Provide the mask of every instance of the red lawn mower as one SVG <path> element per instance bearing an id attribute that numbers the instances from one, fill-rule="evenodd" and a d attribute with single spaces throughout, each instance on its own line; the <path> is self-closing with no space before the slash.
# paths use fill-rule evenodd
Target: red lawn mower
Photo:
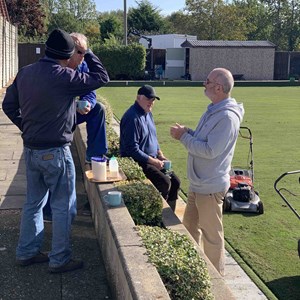
<path id="1" fill-rule="evenodd" d="M 230 186 L 229 190 L 226 195 L 224 200 L 223 209 L 226 212 L 248 212 L 260 214 L 264 214 L 264 209 L 262 201 L 260 200 L 258 192 L 254 188 L 254 172 L 253 149 L 253 139 L 251 130 L 247 127 L 240 127 L 239 137 L 249 140 L 250 147 L 249 148 L 249 169 L 232 168 L 230 172 Z"/>

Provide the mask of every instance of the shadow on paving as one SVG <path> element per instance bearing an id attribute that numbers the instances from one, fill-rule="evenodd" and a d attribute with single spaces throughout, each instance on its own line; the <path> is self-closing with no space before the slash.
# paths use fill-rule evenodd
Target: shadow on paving
<path id="1" fill-rule="evenodd" d="M 43 300 L 70 299 L 112 299 L 103 262 L 91 217 L 87 208 L 87 197 L 84 189 L 81 169 L 79 165 L 77 154 L 75 146 L 71 146 L 76 168 L 77 181 L 76 186 L 78 198 L 78 214 L 72 227 L 72 235 L 71 240 L 74 258 L 79 258 L 84 260 L 84 268 L 73 272 L 58 274 L 52 274 L 48 273 L 48 264 L 36 264 L 25 267 L 20 267 L 15 265 L 15 250 L 18 238 L 21 213 L 21 209 L 9 210 L 0 210 L 0 300 L 23 299 Z M 45 223 L 45 234 L 44 245 L 42 250 L 46 251 L 50 249 L 51 237 L 51 223 Z"/>

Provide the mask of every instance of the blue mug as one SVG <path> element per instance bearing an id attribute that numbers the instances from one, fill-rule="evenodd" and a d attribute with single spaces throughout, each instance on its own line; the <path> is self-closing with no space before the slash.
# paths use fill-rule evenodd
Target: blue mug
<path id="1" fill-rule="evenodd" d="M 77 101 L 77 108 L 79 109 L 83 109 L 88 106 L 89 102 L 85 100 L 81 100 Z"/>
<path id="2" fill-rule="evenodd" d="M 164 162 L 164 168 L 167 172 L 168 171 L 170 170 L 172 165 L 171 162 L 172 161 L 166 160 Z"/>
<path id="3" fill-rule="evenodd" d="M 121 204 L 122 198 L 122 193 L 119 191 L 109 191 L 107 195 L 104 196 L 105 202 L 111 206 L 119 206 Z"/>

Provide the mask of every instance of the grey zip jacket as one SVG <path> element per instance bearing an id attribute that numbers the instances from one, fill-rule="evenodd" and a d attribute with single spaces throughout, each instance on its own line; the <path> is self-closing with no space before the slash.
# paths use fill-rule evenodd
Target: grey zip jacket
<path id="1" fill-rule="evenodd" d="M 190 191 L 202 194 L 208 194 L 227 191 L 230 185 L 230 178 L 229 173 L 240 126 L 244 115 L 244 111 L 243 104 L 237 102 L 232 98 L 228 98 L 216 104 L 210 104 L 201 118 L 195 131 L 190 129 L 182 135 L 180 141 L 185 146 L 188 151 L 187 173 L 190 184 Z"/>

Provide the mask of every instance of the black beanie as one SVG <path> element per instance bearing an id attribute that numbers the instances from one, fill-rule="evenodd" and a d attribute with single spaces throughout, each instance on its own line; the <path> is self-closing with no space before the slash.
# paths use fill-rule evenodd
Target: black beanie
<path id="1" fill-rule="evenodd" d="M 59 29 L 54 29 L 50 34 L 46 42 L 45 54 L 50 58 L 57 59 L 62 59 L 60 60 L 68 59 L 73 55 L 75 47 L 74 42 L 72 38 L 68 33 L 63 30 Z"/>

